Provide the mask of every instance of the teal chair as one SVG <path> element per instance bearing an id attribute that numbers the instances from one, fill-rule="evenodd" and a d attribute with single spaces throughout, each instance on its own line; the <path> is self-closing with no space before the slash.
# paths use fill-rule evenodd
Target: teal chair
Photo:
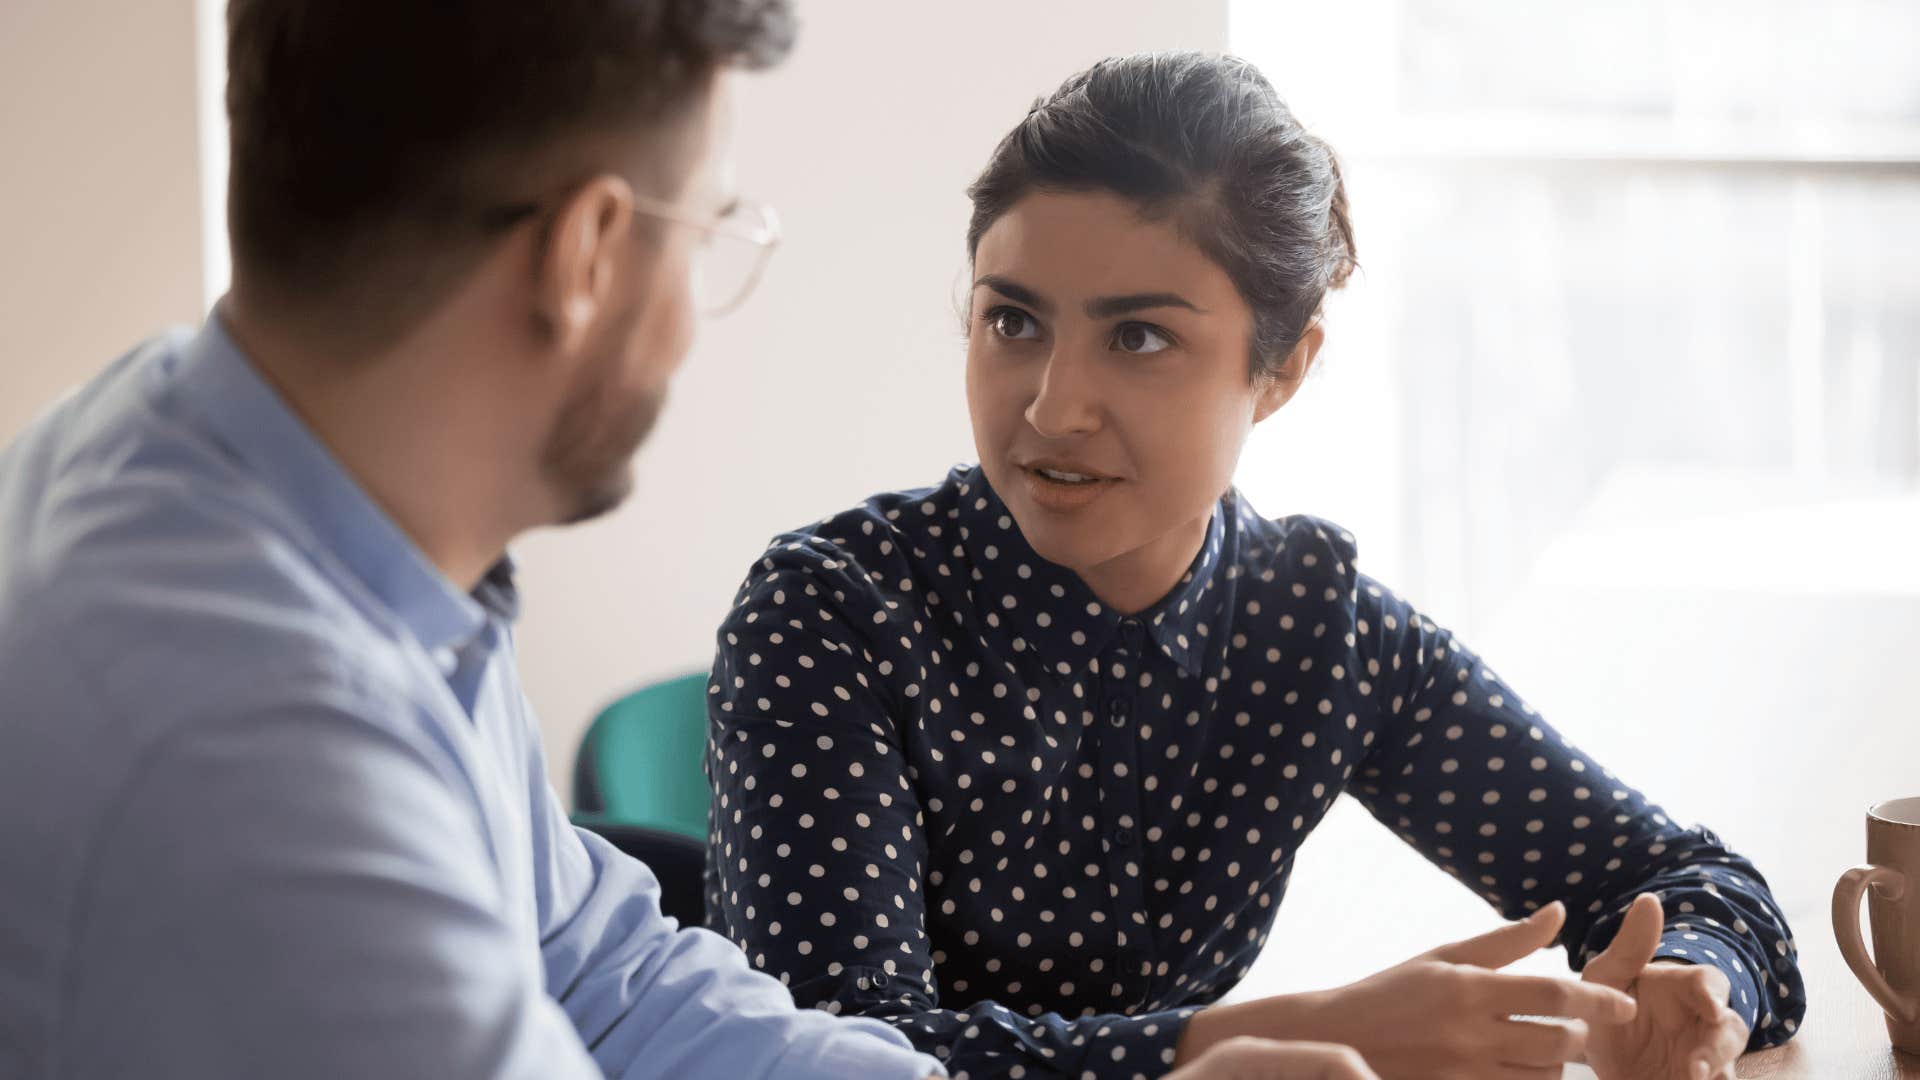
<path id="1" fill-rule="evenodd" d="M 650 867 L 662 884 L 661 909 L 685 923 L 699 925 L 703 916 L 703 883 L 709 792 L 705 775 L 707 675 L 697 673 L 649 685 L 607 706 L 593 721 L 575 757 L 575 824 L 594 831 Z"/>

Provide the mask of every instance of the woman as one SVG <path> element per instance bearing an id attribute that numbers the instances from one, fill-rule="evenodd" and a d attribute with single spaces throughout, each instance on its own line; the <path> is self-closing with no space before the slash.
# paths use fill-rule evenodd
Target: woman
<path id="1" fill-rule="evenodd" d="M 1008 134 L 973 187 L 967 391 L 980 463 L 927 490 L 876 496 L 853 510 L 773 540 L 723 627 L 710 695 L 714 800 L 709 909 L 716 924 L 805 1003 L 887 1018 L 966 1076 L 1154 1075 L 1240 1033 L 1354 1045 L 1383 1077 L 1547 1076 L 1584 1055 L 1604 1078 L 1730 1076 L 1738 1052 L 1786 1040 L 1805 1008 L 1788 928 L 1758 872 L 1703 828 L 1682 828 L 1559 736 L 1449 633 L 1356 569 L 1354 539 L 1320 519 L 1260 517 L 1229 484 L 1245 435 L 1288 402 L 1321 347 L 1320 302 L 1354 266 L 1354 239 L 1337 165 L 1250 66 L 1228 57 L 1162 54 L 1110 60 L 1071 78 Z M 1262 947 L 1300 843 L 1342 791 L 1516 922 L 1334 991 L 1216 1006 Z M 1568 946 L 1582 980 L 1520 978 L 1494 970 L 1554 941 Z M 1514 1014 L 1576 1017 L 1570 1026 L 1521 1022 Z"/>

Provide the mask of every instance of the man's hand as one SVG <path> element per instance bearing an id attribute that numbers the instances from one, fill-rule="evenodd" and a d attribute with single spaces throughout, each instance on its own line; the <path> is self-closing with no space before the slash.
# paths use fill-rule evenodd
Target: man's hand
<path id="1" fill-rule="evenodd" d="M 1588 1061 L 1601 1080 L 1733 1080 L 1735 1062 L 1747 1044 L 1750 1032 L 1745 1021 L 1727 1006 L 1729 987 L 1726 976 L 1713 966 L 1651 962 L 1663 929 L 1662 907 L 1656 895 L 1644 894 L 1636 898 L 1610 946 L 1586 965 L 1582 980 L 1631 993 L 1640 1004 L 1637 1013 L 1626 1023 L 1592 1026 L 1588 1041 Z"/>

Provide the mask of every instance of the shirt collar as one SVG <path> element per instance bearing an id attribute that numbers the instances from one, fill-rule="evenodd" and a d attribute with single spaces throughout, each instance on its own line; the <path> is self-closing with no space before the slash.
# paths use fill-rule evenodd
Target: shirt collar
<path id="1" fill-rule="evenodd" d="M 1057 678 L 1088 668 L 1118 634 L 1150 639 L 1160 651 L 1190 675 L 1200 676 L 1224 595 L 1222 568 L 1231 563 L 1231 550 L 1237 536 L 1237 517 L 1229 496 L 1215 509 L 1199 552 L 1176 586 L 1156 604 L 1129 619 L 1107 608 L 1074 572 L 1043 559 L 1031 548 L 982 470 L 976 466 L 960 479 L 959 538 L 973 565 L 973 607 L 989 628 L 982 633 L 997 632 L 1015 653 L 1036 653 L 1040 663 Z"/>
<path id="2" fill-rule="evenodd" d="M 1216 504 L 1202 544 L 1189 568 L 1168 595 L 1141 616 L 1160 649 L 1192 676 L 1202 673 L 1209 645 L 1216 644 L 1211 637 L 1227 592 L 1222 569 L 1233 566 L 1231 555 L 1237 539 L 1238 516 L 1233 505 L 1234 497 L 1231 493 Z"/>
<path id="3" fill-rule="evenodd" d="M 511 620 L 519 604 L 512 580 L 513 563 L 505 557 L 492 568 L 470 597 L 449 581 L 387 514 L 380 509 L 257 371 L 225 329 L 217 308 L 184 347 L 175 391 L 222 443 L 279 498 L 321 544 L 373 593 L 428 650 L 462 648 L 482 631 L 489 613 Z"/>

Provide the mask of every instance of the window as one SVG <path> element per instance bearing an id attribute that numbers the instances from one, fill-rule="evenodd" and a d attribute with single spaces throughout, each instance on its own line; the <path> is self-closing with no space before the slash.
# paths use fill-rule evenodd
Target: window
<path id="1" fill-rule="evenodd" d="M 1638 0 L 1592 5 L 1493 0 L 1353 0 L 1337 4 L 1233 0 L 1231 41 L 1344 160 L 1362 270 L 1330 303 L 1322 370 L 1250 444 L 1237 481 L 1263 513 L 1322 513 L 1356 532 L 1366 567 L 1478 646 L 1557 727 L 1685 820 L 1706 820 L 1765 868 L 1787 852 L 1792 800 L 1739 794 L 1780 753 L 1833 776 L 1859 765 L 1804 733 L 1810 720 L 1842 747 L 1911 715 L 1909 680 L 1887 658 L 1911 654 L 1920 590 L 1920 148 L 1920 6 L 1903 0 Z M 1335 985 L 1492 926 L 1485 903 L 1416 857 L 1345 799 L 1306 845 L 1266 952 L 1232 998 Z M 1824 898 L 1782 879 L 1780 898 L 1812 934 Z M 1563 974 L 1562 959 L 1541 954 L 1516 969 Z"/>
<path id="2" fill-rule="evenodd" d="M 1338 5 L 1241 1 L 1233 6 L 1233 48 L 1260 64 L 1304 121 L 1334 144 L 1347 169 L 1363 271 L 1329 306 L 1330 339 L 1321 376 L 1249 449 L 1241 484 L 1265 512 L 1321 511 L 1358 532 L 1368 567 L 1467 632 L 1487 624 L 1533 573 L 1595 581 L 1694 570 L 1731 579 L 1781 572 L 1759 553 L 1736 551 L 1740 528 L 1700 529 L 1701 516 L 1745 515 L 1837 499 L 1908 502 L 1920 488 L 1920 243 L 1920 7 L 1897 0 L 1722 2 L 1656 0 L 1600 5 L 1535 4 L 1514 0 L 1374 0 Z"/>

